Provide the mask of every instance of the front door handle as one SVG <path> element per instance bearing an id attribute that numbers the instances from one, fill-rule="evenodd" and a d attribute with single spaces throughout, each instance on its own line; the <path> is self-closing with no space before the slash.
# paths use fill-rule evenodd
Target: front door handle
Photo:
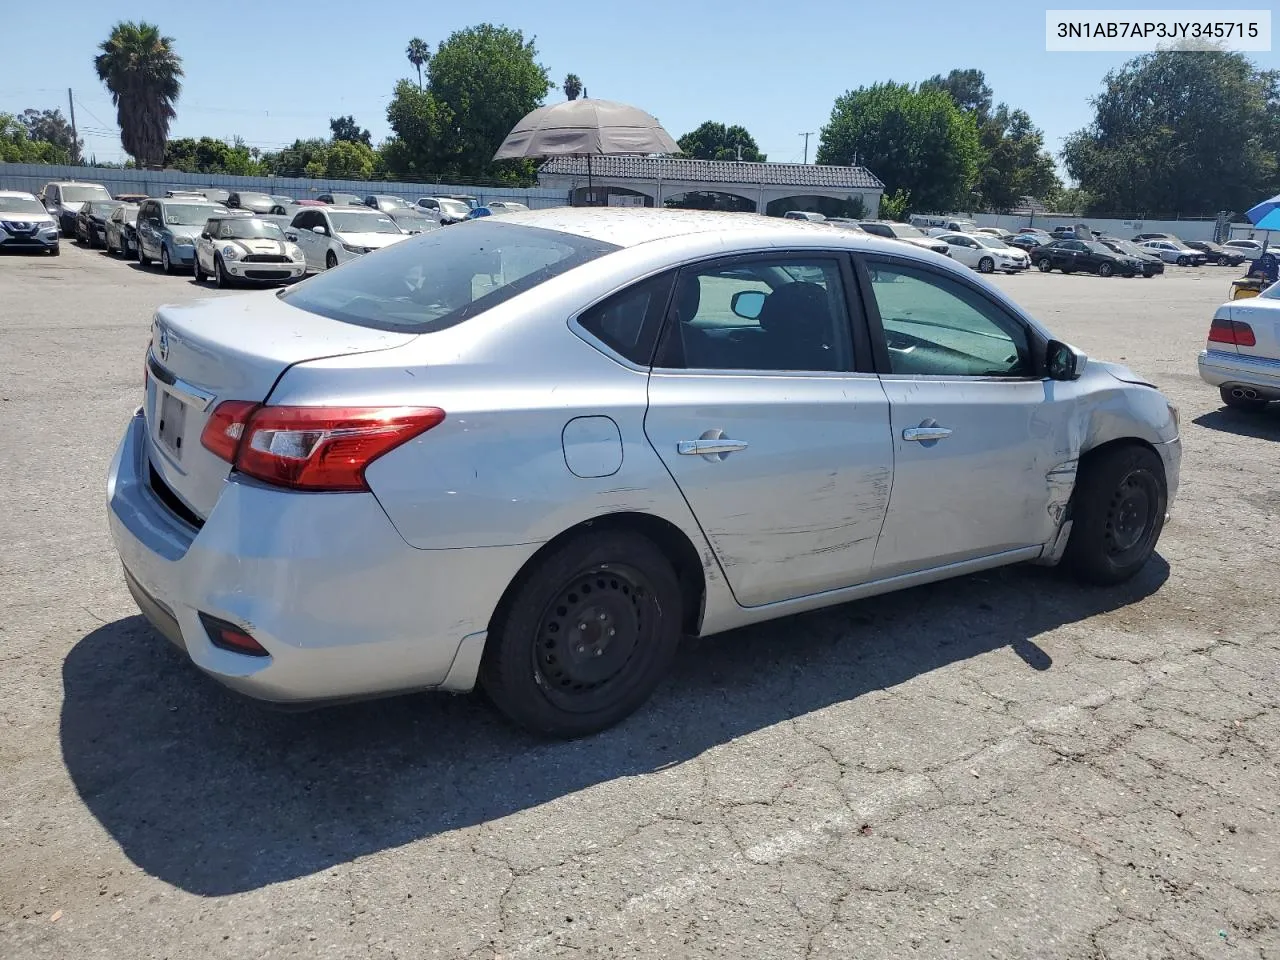
<path id="1" fill-rule="evenodd" d="M 927 423 L 920 426 L 903 429 L 903 441 L 931 443 L 948 438 L 952 433 L 951 429 Z"/>

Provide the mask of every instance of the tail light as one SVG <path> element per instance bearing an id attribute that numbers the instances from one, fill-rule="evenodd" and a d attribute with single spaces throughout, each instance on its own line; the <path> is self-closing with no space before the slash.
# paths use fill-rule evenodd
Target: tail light
<path id="1" fill-rule="evenodd" d="M 228 622 L 200 611 L 199 618 L 214 646 L 236 653 L 258 657 L 265 657 L 271 654 L 255 639 L 242 629 Z"/>
<path id="2" fill-rule="evenodd" d="M 202 434 L 202 445 L 244 474 L 278 486 L 315 491 L 367 491 L 364 472 L 372 461 L 444 421 L 445 411 L 432 407 L 335 407 L 261 406 L 241 401 L 227 401 L 216 407 Z"/>
<path id="3" fill-rule="evenodd" d="M 1253 347 L 1257 344 L 1253 328 L 1247 323 L 1240 321 L 1215 318 L 1212 322 L 1208 338 L 1210 342 L 1231 344 L 1237 346 Z"/>

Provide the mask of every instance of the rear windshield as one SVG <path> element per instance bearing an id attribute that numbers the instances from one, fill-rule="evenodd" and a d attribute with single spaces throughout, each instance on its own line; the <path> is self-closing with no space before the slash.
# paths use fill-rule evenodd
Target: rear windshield
<path id="1" fill-rule="evenodd" d="M 360 326 L 416 333 L 432 332 L 458 324 L 546 281 L 619 248 L 614 245 L 561 232 L 491 221 L 474 221 L 461 226 L 424 233 L 348 263 L 341 270 L 327 271 L 281 294 L 281 298 L 296 308 Z"/>

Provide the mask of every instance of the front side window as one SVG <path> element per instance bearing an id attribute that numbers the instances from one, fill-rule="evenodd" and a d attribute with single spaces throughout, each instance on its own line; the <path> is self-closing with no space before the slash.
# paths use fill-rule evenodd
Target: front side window
<path id="1" fill-rule="evenodd" d="M 438 230 L 420 234 L 387 247 L 375 256 L 357 259 L 340 270 L 323 273 L 281 295 L 282 300 L 301 309 L 355 325 L 414 333 L 428 333 L 460 323 L 561 274 L 618 249 L 615 245 L 557 231 L 492 222 L 469 224 L 466 229 Z"/>
<path id="2" fill-rule="evenodd" d="M 657 366 L 686 369 L 839 372 L 852 370 L 852 352 L 846 300 L 838 260 L 825 258 L 764 258 L 683 270 L 677 280 L 659 352 Z"/>
<path id="3" fill-rule="evenodd" d="M 868 264 L 872 289 L 880 314 L 890 362 L 890 373 L 907 375 L 940 376 L 1024 377 L 1035 375 L 1029 333 L 1023 325 L 977 291 L 947 277 L 905 265 L 876 263 Z"/>

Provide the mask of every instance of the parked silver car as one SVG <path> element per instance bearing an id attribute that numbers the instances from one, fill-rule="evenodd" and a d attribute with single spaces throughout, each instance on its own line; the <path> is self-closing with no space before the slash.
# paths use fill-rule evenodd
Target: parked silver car
<path id="1" fill-rule="evenodd" d="M 1273 284 L 1257 297 L 1239 299 L 1222 304 L 1214 314 L 1205 350 L 1199 354 L 1198 367 L 1201 378 L 1207 383 L 1219 388 L 1222 401 L 1230 407 L 1247 410 L 1262 410 L 1272 401 L 1280 401 L 1280 284 Z"/>
<path id="2" fill-rule="evenodd" d="M 790 220 L 699 212 L 562 208 L 496 217 L 407 239 L 282 292 L 161 307 L 152 325 L 144 397 L 111 464 L 107 492 L 110 529 L 132 591 L 145 615 L 203 670 L 235 689 L 265 700 L 307 704 L 411 689 L 470 690 L 478 680 L 508 717 L 545 735 L 578 736 L 610 726 L 640 706 L 663 676 L 682 634 L 701 635 L 1014 562 L 1064 563 L 1083 580 L 1111 585 L 1134 575 L 1152 554 L 1177 487 L 1180 455 L 1177 412 L 1155 388 L 1123 367 L 1091 360 L 1053 336 L 995 287 L 963 268 L 900 243 Z"/>

